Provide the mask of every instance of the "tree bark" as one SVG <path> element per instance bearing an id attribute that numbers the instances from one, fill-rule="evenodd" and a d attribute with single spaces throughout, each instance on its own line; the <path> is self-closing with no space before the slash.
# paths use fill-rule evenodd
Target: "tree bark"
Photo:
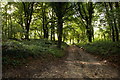
<path id="1" fill-rule="evenodd" d="M 114 35 L 113 38 L 115 36 L 116 38 L 117 39 L 113 41 L 118 41 L 119 39 L 119 35 L 117 26 L 115 16 L 114 12 L 113 14 L 113 18 L 114 26 L 112 29 L 114 28 L 115 30 L 116 35 Z M 111 3 L 109 3 L 111 11 L 113 10 L 113 4 Z"/>
<path id="2" fill-rule="evenodd" d="M 117 19 L 118 27 L 117 26 L 115 27 L 116 33 L 116 41 L 119 41 L 119 35 L 120 31 L 119 33 L 120 27 L 120 19 L 119 10 L 119 6 L 118 2 L 115 2 L 115 4 L 117 16 L 116 15 Z M 118 31 L 118 29 L 119 29 L 119 30 Z"/>
<path id="3" fill-rule="evenodd" d="M 114 31 L 115 33 L 114 29 L 113 22 L 112 24 L 113 20 L 108 18 L 110 17 L 108 6 L 106 3 L 104 3 L 105 5 L 106 12 L 107 16 L 107 20 L 109 25 L 111 28 L 112 40 L 114 43 L 115 41 L 115 36 Z M 111 8 L 111 4 L 109 4 L 110 6 Z"/>
<path id="4" fill-rule="evenodd" d="M 26 30 L 25 39 L 29 40 L 29 33 L 30 25 L 32 17 L 33 9 L 34 2 L 30 3 L 29 3 L 28 7 L 25 3 L 26 2 L 22 2 L 24 7 L 25 20 L 25 28 Z"/>
<path id="5" fill-rule="evenodd" d="M 62 35 L 63 27 L 63 23 L 62 16 L 59 16 L 58 19 L 58 48 L 61 48 L 62 40 Z"/>
<path id="6" fill-rule="evenodd" d="M 48 30 L 47 23 L 46 12 L 45 7 L 47 6 L 43 6 L 44 2 L 42 5 L 43 7 L 42 11 L 43 21 L 42 20 L 43 26 L 44 38 L 48 39 Z"/>
<path id="7" fill-rule="evenodd" d="M 93 33 L 92 28 L 93 30 L 92 25 L 92 19 L 93 15 L 92 17 L 94 6 L 93 8 L 93 3 L 92 2 L 88 2 L 87 4 L 86 2 L 86 7 L 87 5 L 86 9 L 82 3 L 76 3 L 78 4 L 78 8 L 80 15 L 81 20 L 83 23 L 86 29 L 86 33 L 88 40 L 88 42 L 92 42 L 92 38 L 94 34 Z M 83 11 L 83 12 L 81 11 L 82 9 Z M 84 13 L 85 15 L 82 14 Z"/>

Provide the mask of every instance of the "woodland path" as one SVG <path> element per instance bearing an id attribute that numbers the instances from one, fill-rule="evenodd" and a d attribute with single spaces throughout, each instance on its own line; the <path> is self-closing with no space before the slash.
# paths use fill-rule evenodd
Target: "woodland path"
<path id="1" fill-rule="evenodd" d="M 98 60 L 93 56 L 83 51 L 79 48 L 73 45 L 74 46 L 70 46 L 66 49 L 66 53 L 68 53 L 68 54 L 65 58 L 53 60 L 54 61 L 47 61 L 49 60 L 42 61 L 38 59 L 31 61 L 27 64 L 23 66 L 16 69 L 13 69 L 9 70 L 4 73 L 3 72 L 3 77 L 12 77 L 29 78 L 84 78 L 82 79 L 89 78 L 117 78 L 119 77 L 120 79 L 120 74 L 117 69 L 114 68 L 103 61 L 100 61 Z"/>

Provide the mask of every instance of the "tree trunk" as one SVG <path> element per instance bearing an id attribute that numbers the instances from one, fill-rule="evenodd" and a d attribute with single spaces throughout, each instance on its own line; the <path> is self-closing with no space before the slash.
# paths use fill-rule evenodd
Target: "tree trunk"
<path id="1" fill-rule="evenodd" d="M 113 20 L 108 18 L 110 17 L 108 6 L 106 3 L 104 3 L 105 5 L 106 10 L 107 18 L 108 23 L 111 28 L 111 32 L 112 36 L 111 34 L 112 38 L 112 41 L 115 42 L 115 38 L 114 29 L 113 22 L 112 24 Z M 111 4 L 109 2 L 110 8 L 112 8 Z"/>
<path id="2" fill-rule="evenodd" d="M 116 35 L 112 36 L 115 37 L 116 37 L 116 41 L 120 40 L 119 39 L 119 35 L 116 22 L 115 15 L 113 13 L 113 19 L 115 31 Z M 111 3 L 109 3 L 111 11 L 112 10 L 113 12 L 113 4 Z M 115 41 L 114 39 L 113 41 Z"/>
<path id="3" fill-rule="evenodd" d="M 12 38 L 13 33 L 12 24 L 12 16 L 10 14 L 10 28 L 11 28 L 10 32 L 11 30 L 10 34 L 10 38 Z"/>
<path id="4" fill-rule="evenodd" d="M 33 9 L 34 2 L 30 3 L 28 4 L 30 5 L 26 5 L 27 3 L 25 5 L 25 2 L 21 2 L 23 3 L 25 18 L 25 28 L 26 30 L 25 39 L 29 40 L 29 33 L 30 25 L 32 17 Z"/>
<path id="5" fill-rule="evenodd" d="M 52 42 L 53 33 L 52 32 L 52 25 L 51 27 L 51 33 L 50 38 Z"/>
<path id="6" fill-rule="evenodd" d="M 55 42 L 55 32 L 54 23 L 52 21 L 51 26 L 51 40 L 54 40 Z"/>
<path id="7" fill-rule="evenodd" d="M 116 18 L 117 16 L 117 20 L 118 28 L 117 26 L 115 27 L 116 33 L 116 41 L 119 41 L 119 35 L 120 25 L 120 21 L 119 10 L 119 6 L 118 2 L 115 2 L 115 6 L 117 10 L 116 12 L 117 14 Z M 118 29 L 119 29 L 119 30 L 118 31 Z"/>
<path id="8" fill-rule="evenodd" d="M 45 22 L 44 13 L 43 15 L 43 19 L 42 23 L 44 24 L 42 24 L 44 36 L 45 39 L 45 32 L 46 34 L 45 26 Z"/>
<path id="9" fill-rule="evenodd" d="M 28 41 L 29 37 L 29 27 L 30 27 L 29 23 L 26 23 L 26 27 L 25 25 L 26 29 L 25 39 L 27 39 Z"/>
<path id="10" fill-rule="evenodd" d="M 86 24 L 87 34 L 86 32 L 88 39 L 89 40 L 87 41 L 92 42 L 92 34 L 91 29 L 91 25 L 90 21 L 86 20 L 87 26 Z"/>
<path id="11" fill-rule="evenodd" d="M 116 22 L 115 18 L 114 20 L 114 24 L 116 35 L 116 41 L 119 41 L 119 34 Z"/>
<path id="12" fill-rule="evenodd" d="M 48 40 L 48 29 L 46 21 L 47 21 L 45 9 L 45 6 L 43 6 L 42 12 L 43 16 L 42 14 L 43 18 L 43 23 L 42 21 L 43 25 L 44 38 L 47 38 Z"/>
<path id="13" fill-rule="evenodd" d="M 93 8 L 93 3 L 91 2 L 89 2 L 89 7 L 90 5 L 89 10 L 89 14 L 88 25 L 89 29 L 88 27 L 89 38 L 89 42 L 92 42 L 92 38 L 94 34 L 93 33 L 92 20 Z"/>
<path id="14" fill-rule="evenodd" d="M 112 25 L 112 41 L 115 42 L 115 38 L 114 31 L 114 27 Z"/>
<path id="15" fill-rule="evenodd" d="M 53 33 L 52 31 L 53 37 L 54 42 L 55 40 L 55 27 L 53 27 Z"/>
<path id="16" fill-rule="evenodd" d="M 72 44 L 71 37 L 70 39 L 70 44 Z"/>
<path id="17" fill-rule="evenodd" d="M 62 16 L 59 16 L 58 19 L 58 48 L 61 48 L 62 40 L 62 35 L 63 27 L 63 23 Z"/>
<path id="18" fill-rule="evenodd" d="M 7 4 L 5 7 L 6 19 L 6 29 L 8 25 L 7 24 Z M 7 34 L 7 28 L 5 31 L 5 36 L 8 37 Z"/>
<path id="19" fill-rule="evenodd" d="M 92 38 L 91 31 L 88 27 L 87 31 L 88 41 L 91 42 L 92 42 Z"/>

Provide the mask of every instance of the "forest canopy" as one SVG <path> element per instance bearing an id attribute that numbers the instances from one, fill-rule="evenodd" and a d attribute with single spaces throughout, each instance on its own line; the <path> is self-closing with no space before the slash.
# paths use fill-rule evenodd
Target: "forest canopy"
<path id="1" fill-rule="evenodd" d="M 114 42 L 119 41 L 120 29 L 120 3 L 118 2 L 95 2 L 97 3 L 89 2 L 5 2 L 7 3 L 3 2 L 1 3 L 2 13 L 2 38 L 5 39 L 17 39 L 21 40 L 40 39 L 46 39 L 56 41 L 58 41 L 58 47 L 61 48 L 61 44 L 62 42 L 66 42 L 69 44 L 77 43 L 81 43 L 92 42 L 98 40 L 107 40 L 112 41 Z"/>

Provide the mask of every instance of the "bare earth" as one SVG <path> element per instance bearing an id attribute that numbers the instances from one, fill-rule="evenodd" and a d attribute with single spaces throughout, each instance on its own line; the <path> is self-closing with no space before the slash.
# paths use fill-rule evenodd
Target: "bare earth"
<path id="1" fill-rule="evenodd" d="M 54 61 L 42 61 L 39 59 L 33 60 L 31 61 L 27 64 L 20 67 L 14 69 L 10 69 L 6 71 L 3 72 L 3 77 L 7 77 L 28 78 L 120 78 L 120 74 L 118 70 L 115 68 L 109 65 L 104 61 L 100 61 L 98 60 L 93 56 L 83 51 L 77 47 L 75 46 L 71 46 L 66 49 L 66 53 L 68 54 L 65 58 L 53 60 Z"/>

